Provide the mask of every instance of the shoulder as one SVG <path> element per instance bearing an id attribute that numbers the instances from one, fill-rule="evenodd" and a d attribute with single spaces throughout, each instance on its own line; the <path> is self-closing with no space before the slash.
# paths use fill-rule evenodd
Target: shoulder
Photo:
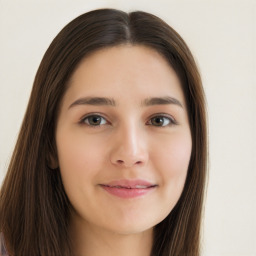
<path id="1" fill-rule="evenodd" d="M 3 234 L 1 232 L 0 234 L 0 256 L 8 256 L 5 246 Z"/>

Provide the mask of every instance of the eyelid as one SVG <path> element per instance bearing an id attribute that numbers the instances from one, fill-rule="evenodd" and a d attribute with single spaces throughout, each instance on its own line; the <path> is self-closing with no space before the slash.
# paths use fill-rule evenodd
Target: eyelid
<path id="1" fill-rule="evenodd" d="M 82 125 L 86 125 L 93 128 L 101 127 L 102 125 L 95 125 L 95 126 L 84 123 L 84 120 L 92 116 L 98 116 L 106 120 L 106 124 L 103 125 L 109 124 L 110 124 L 107 117 L 106 118 L 104 114 L 97 112 L 92 112 L 85 115 L 80 118 L 78 123 Z M 157 127 L 165 127 L 173 125 L 177 125 L 178 123 L 174 117 L 172 115 L 164 113 L 156 113 L 152 115 L 151 115 L 146 123 L 147 126 L 148 124 L 148 122 L 153 118 L 158 117 L 162 117 L 166 118 L 170 120 L 170 124 L 163 126 L 154 126 Z"/>
<path id="2" fill-rule="evenodd" d="M 111 123 L 107 120 L 109 119 L 107 118 L 101 113 L 95 112 L 91 112 L 93 113 L 89 113 L 85 115 L 80 118 L 78 123 L 81 125 L 87 125 L 89 127 L 96 128 L 101 126 L 103 125 L 94 125 L 96 126 L 90 125 L 85 123 L 84 120 L 92 116 L 98 116 L 106 120 L 106 124 L 107 124 Z"/>
<path id="3" fill-rule="evenodd" d="M 156 127 L 160 127 L 158 128 L 165 127 L 166 127 L 174 125 L 178 125 L 178 123 L 174 117 L 172 115 L 164 113 L 156 113 L 149 117 L 149 121 L 154 118 L 157 117 L 162 117 L 166 118 L 170 120 L 170 124 L 163 126 L 154 126 Z"/>

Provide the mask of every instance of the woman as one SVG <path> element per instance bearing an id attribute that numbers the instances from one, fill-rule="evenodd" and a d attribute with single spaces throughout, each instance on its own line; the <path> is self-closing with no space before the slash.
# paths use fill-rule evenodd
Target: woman
<path id="1" fill-rule="evenodd" d="M 26 113 L 8 171 L 1 190 L 0 229 L 9 255 L 135 255 L 162 255 L 199 255 L 200 227 L 206 175 L 207 141 L 204 95 L 199 74 L 194 60 L 184 41 L 173 29 L 160 19 L 150 14 L 142 12 L 125 13 L 121 11 L 109 9 L 101 9 L 84 14 L 70 22 L 56 37 L 46 52 L 37 73 Z"/>

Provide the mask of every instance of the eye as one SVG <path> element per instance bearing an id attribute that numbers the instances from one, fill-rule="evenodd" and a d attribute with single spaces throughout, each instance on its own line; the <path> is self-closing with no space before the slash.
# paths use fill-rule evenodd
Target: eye
<path id="1" fill-rule="evenodd" d="M 162 127 L 171 125 L 176 124 L 176 123 L 173 118 L 164 116 L 162 115 L 158 115 L 160 116 L 155 116 L 151 118 L 147 124 L 155 126 Z"/>
<path id="2" fill-rule="evenodd" d="M 85 124 L 89 126 L 98 126 L 102 125 L 107 124 L 107 120 L 101 116 L 99 115 L 89 115 L 91 116 L 87 116 L 82 119 L 81 119 L 80 123 L 83 124 Z"/>

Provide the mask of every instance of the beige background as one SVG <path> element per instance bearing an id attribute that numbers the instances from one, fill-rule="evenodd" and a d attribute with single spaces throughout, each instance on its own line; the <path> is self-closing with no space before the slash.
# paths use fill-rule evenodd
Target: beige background
<path id="1" fill-rule="evenodd" d="M 46 1 L 40 0 L 1 0 L 0 5 L 0 183 L 4 177 L 24 113 L 35 74 L 43 54 L 54 37 L 64 25 L 77 16 L 92 9 L 106 7 L 119 8 L 126 11 L 139 10 L 149 11 L 164 19 L 179 32 L 188 44 L 194 54 L 201 71 L 208 101 L 210 150 L 210 170 L 207 202 L 206 206 L 203 245 L 203 256 L 256 256 L 256 152 L 255 148 L 256 112 L 256 1 L 242 0 L 238 1 L 220 0 L 216 1 L 204 0 L 178 0 L 174 1 L 148 0 L 103 1 L 88 0 L 80 1 L 50 0 Z"/>

